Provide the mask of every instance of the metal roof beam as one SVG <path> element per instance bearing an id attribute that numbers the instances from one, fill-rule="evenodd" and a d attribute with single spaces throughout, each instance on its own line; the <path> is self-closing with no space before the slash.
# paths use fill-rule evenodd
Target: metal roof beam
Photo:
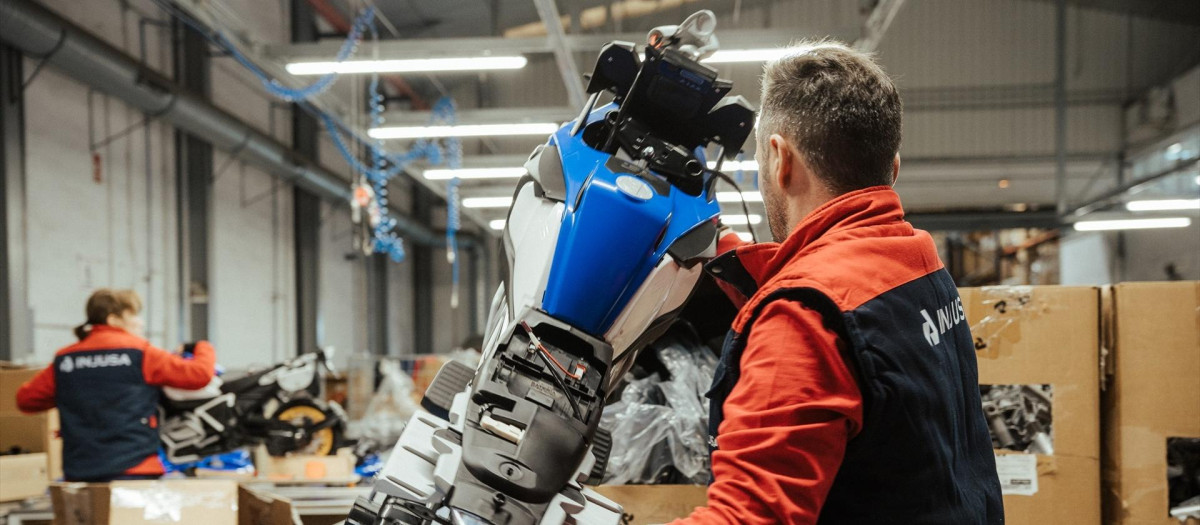
<path id="1" fill-rule="evenodd" d="M 556 48 L 548 37 L 505 38 L 499 37 L 469 37 L 459 38 L 385 40 L 376 43 L 364 42 L 360 45 L 358 56 L 373 56 L 377 47 L 379 59 L 434 58 L 452 56 L 464 56 L 528 54 L 552 54 Z M 720 31 L 719 36 L 723 49 L 744 49 L 785 46 L 803 35 L 793 30 L 740 30 Z M 281 61 L 325 61 L 336 55 L 343 41 L 326 39 L 318 42 L 270 45 L 265 46 L 265 53 Z M 598 52 L 603 45 L 616 40 L 640 43 L 644 42 L 646 34 L 638 33 L 571 35 L 563 35 L 563 45 L 572 52 Z M 837 38 L 852 40 L 858 35 L 830 35 Z"/>

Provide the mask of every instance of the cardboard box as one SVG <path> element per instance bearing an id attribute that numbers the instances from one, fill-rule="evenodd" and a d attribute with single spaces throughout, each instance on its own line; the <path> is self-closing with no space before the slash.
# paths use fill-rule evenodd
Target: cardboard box
<path id="1" fill-rule="evenodd" d="M 0 451 L 7 452 L 15 448 L 24 453 L 0 456 L 0 502 L 19 500 L 44 494 L 51 481 L 61 477 L 61 439 L 57 437 L 57 411 L 35 415 L 7 414 L 0 415 Z"/>
<path id="2" fill-rule="evenodd" d="M 1010 385 L 1049 386 L 1052 423 L 1049 434 L 1052 454 L 1029 454 L 998 451 L 997 460 L 1005 490 L 1004 501 L 1007 524 L 1052 523 L 1095 524 L 1100 522 L 1099 421 L 1100 334 L 1099 289 L 1091 287 L 1025 286 L 961 289 L 963 305 L 976 342 L 980 385 Z"/>
<path id="3" fill-rule="evenodd" d="M 49 483 L 46 454 L 38 453 L 0 456 L 0 502 L 15 501 L 41 496 L 45 493 Z"/>
<path id="4" fill-rule="evenodd" d="M 631 525 L 659 524 L 668 522 L 690 515 L 696 507 L 706 506 L 706 486 L 684 485 L 603 485 L 590 488 L 623 506 L 624 513 L 632 516 Z"/>
<path id="5" fill-rule="evenodd" d="M 259 477 L 277 481 L 323 481 L 329 483 L 342 483 L 351 484 L 357 482 L 359 478 L 355 472 L 356 458 L 350 448 L 342 448 L 334 455 L 325 456 L 294 454 L 283 457 L 275 457 L 268 454 L 264 445 L 255 449 L 254 459 Z"/>
<path id="6" fill-rule="evenodd" d="M 62 479 L 62 442 L 59 433 L 59 417 L 56 409 L 36 414 L 25 414 L 19 411 L 16 404 L 16 393 L 19 387 L 38 373 L 41 369 L 18 368 L 0 361 L 0 450 L 7 450 L 14 446 L 35 452 L 42 452 L 46 453 L 48 480 Z"/>
<path id="7" fill-rule="evenodd" d="M 238 486 L 237 482 L 224 480 L 167 480 L 163 481 L 126 481 L 107 483 L 60 483 L 51 487 L 51 495 L 56 525 L 150 524 L 201 525 L 292 525 L 299 522 L 288 500 Z"/>
<path id="8" fill-rule="evenodd" d="M 1179 524 L 1178 520 L 1170 518 L 1167 476 L 1167 441 L 1171 438 L 1200 438 L 1200 281 L 1168 283 L 1124 283 L 1112 287 L 1112 345 L 1111 374 L 1103 398 L 1105 431 L 1104 477 L 1105 523 L 1147 525 Z M 1187 523 L 1200 523 L 1194 519 Z"/>
<path id="9" fill-rule="evenodd" d="M 0 362 L 0 414 L 16 414 L 21 412 L 17 409 L 16 398 L 16 393 L 20 386 L 35 376 L 41 369 L 22 368 L 18 368 L 10 364 Z"/>

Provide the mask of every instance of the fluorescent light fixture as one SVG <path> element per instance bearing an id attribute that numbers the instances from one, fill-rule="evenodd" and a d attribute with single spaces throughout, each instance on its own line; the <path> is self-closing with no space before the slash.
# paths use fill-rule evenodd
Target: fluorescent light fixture
<path id="1" fill-rule="evenodd" d="M 791 48 L 782 47 L 778 48 L 745 49 L 741 50 L 719 50 L 715 52 L 709 57 L 700 61 L 706 63 L 728 63 L 751 62 L 762 62 L 774 60 L 786 56 L 803 52 L 804 48 Z"/>
<path id="2" fill-rule="evenodd" d="M 503 230 L 506 224 L 506 219 L 497 219 L 489 222 L 489 227 L 494 230 Z"/>
<path id="3" fill-rule="evenodd" d="M 740 198 L 738 192 L 730 191 L 717 192 L 717 198 L 718 202 L 729 203 L 739 203 L 743 198 L 747 202 L 764 202 L 761 193 L 757 191 L 743 191 Z"/>
<path id="4" fill-rule="evenodd" d="M 462 205 L 467 208 L 506 208 L 511 206 L 513 201 L 512 197 L 500 196 L 502 197 L 474 197 L 462 199 Z"/>
<path id="5" fill-rule="evenodd" d="M 1186 210 L 1200 210 L 1200 199 L 1164 199 L 1160 200 L 1140 200 L 1130 201 L 1126 203 L 1126 209 L 1130 211 L 1163 211 Z"/>
<path id="6" fill-rule="evenodd" d="M 525 175 L 528 172 L 522 167 L 499 167 L 497 168 L 475 168 L 453 169 L 428 169 L 423 172 L 423 176 L 428 180 L 449 180 L 456 177 L 460 179 L 496 179 L 519 178 Z"/>
<path id="7" fill-rule="evenodd" d="M 544 135 L 550 135 L 559 129 L 559 123 L 541 123 L 484 124 L 468 125 L 440 126 L 416 126 L 380 127 L 371 129 L 368 133 L 370 137 L 378 139 L 408 139 L 431 138 L 497 136 Z"/>
<path id="8" fill-rule="evenodd" d="M 1076 231 L 1095 231 L 1141 229 L 1170 228 L 1188 227 L 1191 223 L 1191 219 L 1184 217 L 1171 217 L 1167 218 L 1126 219 L 1116 220 L 1097 220 L 1079 221 L 1073 224 Z"/>
<path id="9" fill-rule="evenodd" d="M 723 224 L 731 226 L 745 225 L 750 224 L 755 225 L 761 223 L 762 219 L 761 215 L 755 214 L 750 214 L 748 217 L 743 214 L 724 214 L 720 217 Z"/>
<path id="10" fill-rule="evenodd" d="M 1195 177 L 1195 181 L 1196 185 L 1200 185 L 1200 175 L 1198 175 Z"/>
<path id="11" fill-rule="evenodd" d="M 349 60 L 341 62 L 300 62 L 287 64 L 286 69 L 290 74 L 299 76 L 310 75 L 323 75 L 333 73 L 344 74 L 388 73 L 472 71 L 521 69 L 527 65 L 527 59 L 523 56 L 481 56 L 477 57 L 463 57 L 383 60 Z"/>
<path id="12" fill-rule="evenodd" d="M 733 160 L 731 161 L 726 161 L 722 166 L 722 171 L 726 172 L 747 171 L 758 171 L 759 167 L 757 161 L 751 160 L 741 161 Z M 716 169 L 717 161 L 708 161 L 708 169 Z"/>
<path id="13" fill-rule="evenodd" d="M 747 232 L 738 231 L 734 232 L 745 242 L 753 242 L 754 239 L 751 233 Z"/>

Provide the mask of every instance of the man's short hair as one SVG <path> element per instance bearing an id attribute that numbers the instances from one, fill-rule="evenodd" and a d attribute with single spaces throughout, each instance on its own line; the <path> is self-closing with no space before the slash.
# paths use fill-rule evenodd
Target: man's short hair
<path id="1" fill-rule="evenodd" d="M 870 55 L 833 41 L 800 42 L 793 46 L 802 50 L 766 64 L 762 84 L 762 104 L 757 140 L 765 140 L 772 132 L 782 135 L 797 147 L 808 165 L 833 193 L 840 194 L 872 186 L 892 184 L 893 159 L 900 147 L 902 103 L 893 82 Z"/>

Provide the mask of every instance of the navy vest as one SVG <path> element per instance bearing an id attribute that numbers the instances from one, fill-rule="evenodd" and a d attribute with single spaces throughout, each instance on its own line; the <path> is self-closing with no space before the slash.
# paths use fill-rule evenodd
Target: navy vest
<path id="1" fill-rule="evenodd" d="M 855 373 L 864 402 L 863 429 L 849 441 L 844 458 L 820 514 L 819 523 L 842 524 L 1000 524 L 1004 522 L 1001 494 L 990 438 L 980 400 L 975 350 L 956 287 L 946 270 L 939 270 L 885 292 L 850 311 L 842 311 L 829 297 L 811 287 L 780 288 L 756 303 L 741 333 L 729 331 L 710 392 L 709 446 L 715 446 L 724 403 L 740 376 L 740 358 L 757 318 L 765 306 L 775 300 L 797 301 L 824 316 L 825 324 L 849 344 L 844 357 Z M 720 277 L 727 280 L 734 274 L 749 277 L 734 258 L 721 257 L 710 263 L 710 270 L 723 265 Z"/>
<path id="2" fill-rule="evenodd" d="M 69 481 L 108 481 L 157 453 L 159 445 L 159 436 L 155 423 L 159 392 L 157 387 L 146 384 L 143 371 L 143 352 L 136 349 L 106 349 L 70 352 L 55 357 L 55 397 L 61 420 L 64 476 Z"/>

